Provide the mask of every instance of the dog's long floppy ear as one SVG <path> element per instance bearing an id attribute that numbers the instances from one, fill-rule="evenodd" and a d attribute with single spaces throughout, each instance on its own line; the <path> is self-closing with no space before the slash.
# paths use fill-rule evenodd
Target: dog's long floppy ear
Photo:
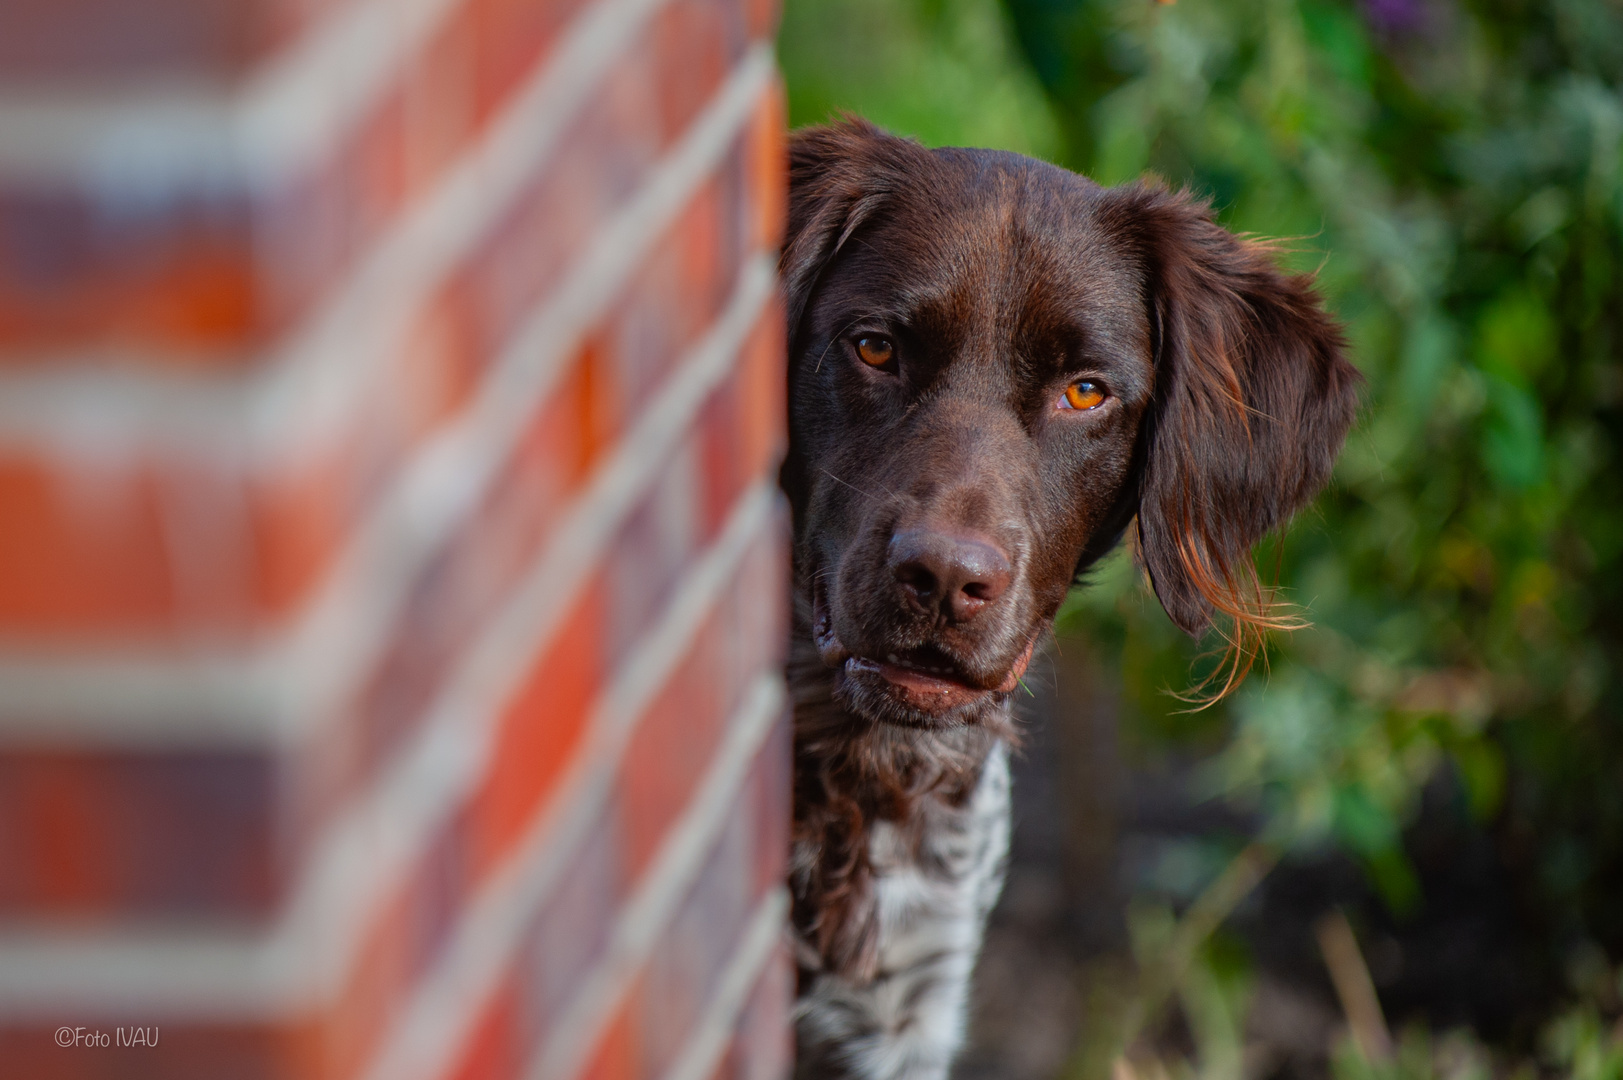
<path id="1" fill-rule="evenodd" d="M 1244 654 L 1265 630 L 1288 623 L 1275 615 L 1253 569 L 1251 545 L 1315 497 L 1325 483 L 1354 416 L 1360 375 L 1343 357 L 1345 342 L 1337 323 L 1325 312 L 1308 278 L 1280 272 L 1267 245 L 1242 239 L 1214 224 L 1207 202 L 1140 183 L 1108 192 L 1101 212 L 1142 265 L 1155 347 L 1155 398 L 1148 418 L 1138 516 L 1141 552 L 1157 596 L 1175 624 L 1198 636 L 1219 612 L 1234 620 L 1230 641 Z"/>
<path id="2" fill-rule="evenodd" d="M 791 338 L 797 333 L 802 316 L 819 279 L 851 235 L 882 208 L 897 186 L 906 181 L 909 158 L 929 153 L 913 141 L 890 135 L 863 119 L 849 115 L 837 123 L 804 128 L 791 134 L 789 142 L 789 215 L 779 267 L 786 297 L 787 321 Z"/>
<path id="3" fill-rule="evenodd" d="M 799 355 L 803 316 L 820 281 L 852 234 L 883 209 L 896 191 L 918 172 L 921 158 L 928 162 L 929 152 L 914 141 L 890 135 L 860 117 L 847 116 L 835 124 L 806 127 L 791 134 L 789 142 L 789 214 L 778 270 L 784 291 L 791 372 Z M 791 425 L 791 442 L 780 472 L 780 482 L 797 514 L 807 498 L 808 484 Z"/>

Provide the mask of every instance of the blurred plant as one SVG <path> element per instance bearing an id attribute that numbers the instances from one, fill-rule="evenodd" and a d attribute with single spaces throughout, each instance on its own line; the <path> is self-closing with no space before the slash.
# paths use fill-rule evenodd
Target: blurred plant
<path id="1" fill-rule="evenodd" d="M 1068 141 L 1066 162 L 1110 184 L 1153 172 L 1211 194 L 1225 224 L 1242 231 L 1294 236 L 1296 268 L 1314 272 L 1348 326 L 1356 360 L 1370 379 L 1366 411 L 1339 464 L 1335 487 L 1282 544 L 1261 556 L 1317 626 L 1273 645 L 1270 677 L 1253 680 L 1220 714 L 1182 717 L 1164 691 L 1186 685 L 1192 650 L 1172 631 L 1122 556 L 1074 598 L 1064 621 L 1120 654 L 1141 740 L 1203 743 L 1219 751 L 1205 773 L 1207 790 L 1257 807 L 1273 835 L 1301 848 L 1332 841 L 1359 858 L 1394 911 L 1411 910 L 1423 897 L 1401 841 L 1426 783 L 1446 768 L 1465 795 L 1463 811 L 1492 826 L 1554 939 L 1623 948 L 1623 649 L 1621 645 L 1623 490 L 1615 456 L 1623 432 L 1623 10 L 1615 2 L 1194 0 L 1163 6 L 1136 0 L 1009 0 L 1019 36 L 1049 91 Z"/>
<path id="2" fill-rule="evenodd" d="M 1108 1076 L 1113 1080 L 1240 1080 L 1244 1076 L 1268 1075 L 1268 1064 L 1256 1056 L 1263 1047 L 1248 1036 L 1255 983 L 1242 946 L 1210 932 L 1202 905 L 1220 904 L 1236 883 L 1220 881 L 1181 919 L 1164 906 L 1140 903 L 1131 914 L 1130 927 L 1136 974 L 1096 972 L 1093 1022 L 1068 1073 L 1077 1079 Z M 1618 1015 L 1623 971 L 1600 962 L 1571 986 L 1579 1002 L 1558 1013 L 1545 1025 L 1537 1054 L 1520 1057 L 1487 1046 L 1469 1029 L 1455 1029 L 1438 1037 L 1421 1024 L 1410 1025 L 1395 1040 L 1389 1032 L 1350 924 L 1334 911 L 1319 924 L 1320 947 L 1347 1021 L 1327 1052 L 1332 1080 L 1536 1080 L 1623 1080 L 1623 1016 Z M 1162 1022 L 1161 1007 L 1175 1000 L 1184 1023 L 1188 1051 L 1167 1050 L 1172 1040 L 1152 1037 Z M 1176 970 L 1176 996 L 1161 995 L 1163 974 Z M 1256 858 L 1254 850 L 1236 865 Z"/>
<path id="3" fill-rule="evenodd" d="M 1106 561 L 1061 613 L 1061 633 L 1086 636 L 1121 671 L 1128 705 L 1123 740 L 1147 753 L 1203 754 L 1202 791 L 1255 811 L 1257 839 L 1227 871 L 1201 871 L 1219 892 L 1259 856 L 1338 848 L 1359 859 L 1386 905 L 1400 916 L 1425 904 L 1423 883 L 1403 844 L 1428 785 L 1446 778 L 1456 814 L 1489 831 L 1550 956 L 1623 954 L 1623 317 L 1623 6 L 1612 0 L 1006 0 L 1002 11 L 990 0 L 787 0 L 781 50 L 796 124 L 847 106 L 926 142 L 1001 146 L 1056 159 L 1109 185 L 1152 173 L 1209 194 L 1226 226 L 1289 240 L 1294 268 L 1313 273 L 1348 327 L 1354 357 L 1369 379 L 1365 412 L 1317 509 L 1258 557 L 1316 626 L 1272 643 L 1264 672 L 1221 706 L 1191 715 L 1175 697 L 1211 664 L 1169 624 L 1124 551 Z M 1209 933 L 1227 909 L 1197 901 L 1179 921 L 1141 905 L 1133 921 L 1140 970 L 1129 994 L 1107 979 L 1087 1023 L 1133 1033 L 1170 1001 L 1210 1049 L 1191 1064 L 1124 1065 L 1130 1074 L 1232 1075 L 1234 1057 L 1219 1033 L 1244 1013 L 1245 979 L 1214 961 Z M 1617 1077 L 1621 1038 L 1598 1018 L 1617 1013 L 1614 999 L 1577 982 L 1536 1063 L 1494 1058 L 1468 1035 L 1405 1031 L 1387 1062 L 1346 1047 L 1332 1060 L 1338 1080 L 1546 1073 Z M 1083 1071 L 1092 1077 L 1111 1070 L 1108 1055 Z"/>
<path id="4" fill-rule="evenodd" d="M 1042 87 L 1020 55 L 1007 14 L 995 0 L 792 0 L 785 4 L 778 50 L 790 89 L 790 126 L 826 121 L 842 110 L 854 110 L 896 133 L 913 136 L 930 145 L 994 146 L 1053 160 L 1063 146 Z"/>

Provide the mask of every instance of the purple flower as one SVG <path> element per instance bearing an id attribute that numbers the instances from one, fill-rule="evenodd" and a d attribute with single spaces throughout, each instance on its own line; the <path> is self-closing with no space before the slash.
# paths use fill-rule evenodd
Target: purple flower
<path id="1" fill-rule="evenodd" d="M 1378 30 L 1388 33 L 1411 31 L 1418 28 L 1424 20 L 1425 12 L 1422 0 L 1363 0 L 1367 18 Z"/>

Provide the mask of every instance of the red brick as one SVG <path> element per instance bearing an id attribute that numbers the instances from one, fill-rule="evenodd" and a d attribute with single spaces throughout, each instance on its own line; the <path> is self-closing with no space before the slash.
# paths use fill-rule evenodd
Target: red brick
<path id="1" fill-rule="evenodd" d="M 208 494 L 196 473 L 154 477 L 137 464 L 108 462 L 103 476 L 15 461 L 0 465 L 0 629 L 64 634 L 152 632 L 182 621 L 227 632 L 256 618 L 284 616 L 297 606 L 330 565 L 346 533 L 402 458 L 466 402 L 485 355 L 475 344 L 452 290 L 425 312 L 410 347 L 399 354 L 388 388 L 343 442 L 299 471 L 243 487 L 227 473 L 214 482 L 216 502 L 204 512 L 207 519 L 244 536 L 245 550 L 208 546 L 199 557 L 173 551 L 165 519 L 180 498 L 193 505 Z M 586 385 L 566 385 L 561 392 L 582 394 L 592 425 L 575 458 L 583 468 L 625 422 L 619 414 L 648 397 L 670 364 L 709 324 L 730 291 L 739 259 L 716 207 L 718 186 L 703 188 L 590 339 Z M 184 566 L 211 574 L 205 610 L 175 592 L 174 565 L 181 554 Z M 627 313 L 646 309 L 665 316 L 629 318 Z M 735 155 L 721 171 L 728 176 L 740 167 Z"/>
<path id="2" fill-rule="evenodd" d="M 198 752 L 165 755 L 147 751 L 95 753 L 21 749 L 0 751 L 0 911 L 0 915 L 49 912 L 58 918 L 83 919 L 107 915 L 206 914 L 221 911 L 266 912 L 275 896 L 273 884 L 283 871 L 269 814 L 274 788 L 267 762 L 245 754 Z"/>
<path id="3" fill-rule="evenodd" d="M 518 956 L 527 957 L 518 1014 L 526 1046 L 551 1026 L 585 980 L 587 969 L 599 959 L 627 881 L 646 867 L 648 851 L 637 850 L 639 832 L 648 844 L 662 842 L 667 828 L 695 796 L 691 766 L 707 767 L 722 717 L 729 717 L 739 704 L 736 690 L 728 701 L 715 702 L 716 718 L 707 722 L 685 706 L 698 703 L 699 686 L 722 675 L 714 665 L 696 665 L 686 657 L 648 715 L 641 717 L 618 789 L 621 801 L 594 825 L 530 927 Z M 719 893 L 691 902 L 688 939 L 695 934 L 726 935 L 737 931 L 723 909 L 736 893 L 744 904 L 780 879 L 783 853 L 770 846 L 786 842 L 783 826 L 777 822 L 787 804 L 786 720 L 779 720 L 740 791 L 742 813 L 729 816 L 738 832 L 724 845 L 714 848 L 700 878 Z M 741 686 L 750 675 L 767 669 L 756 659 L 763 648 L 775 658 L 780 646 L 758 642 L 755 653 L 737 652 L 730 657 L 737 669 L 724 680 Z M 674 749 L 691 763 L 686 767 L 667 759 L 664 769 L 631 764 L 639 745 L 670 750 L 672 736 L 686 743 Z M 766 544 L 744 561 L 739 582 L 759 585 L 762 569 L 782 560 L 776 544 Z M 471 898 L 489 862 L 464 866 L 469 877 L 452 891 Z M 638 800 L 641 811 L 663 813 L 661 820 L 638 823 L 628 818 L 627 799 Z M 718 643 L 738 640 L 707 630 L 699 635 Z M 403 888 L 408 893 L 422 891 L 420 874 Z M 728 613 L 744 605 L 730 600 L 716 609 Z M 677 711 L 660 715 L 667 702 Z M 651 784 L 661 785 L 663 792 L 648 792 Z M 723 664 L 729 657 L 712 655 Z"/>
<path id="4" fill-rule="evenodd" d="M 322 1076 L 352 1076 L 367 1058 L 392 1015 L 398 1010 L 410 989 L 413 966 L 411 926 L 414 907 L 419 898 L 415 890 L 401 890 L 362 928 L 362 941 L 336 1001 L 324 1004 L 312 1059 Z"/>
<path id="5" fill-rule="evenodd" d="M 561 282 L 601 223 L 628 198 L 665 150 L 673 144 L 681 131 L 661 129 L 657 117 L 666 89 L 646 76 L 651 56 L 668 49 L 702 51 L 714 45 L 704 36 L 711 23 L 694 14 L 646 29 L 625 61 L 617 65 L 564 140 L 572 151 L 557 156 L 490 233 L 481 248 L 449 287 L 464 307 L 483 354 L 489 354 L 506 341 L 538 299 Z M 703 101 L 714 95 L 727 71 L 702 70 Z M 677 0 L 676 10 L 686 12 L 701 0 Z M 672 36 L 662 37 L 657 28 L 667 29 Z"/>
<path id="6" fill-rule="evenodd" d="M 627 829 L 627 860 L 635 873 L 640 870 L 662 841 L 671 822 L 688 801 L 722 733 L 724 721 L 736 710 L 751 674 L 771 668 L 781 654 L 781 645 L 770 637 L 745 638 L 736 624 L 738 606 L 733 599 L 761 580 L 754 568 L 773 555 L 779 537 L 769 530 L 753 543 L 729 592 L 694 635 L 693 642 L 633 735 L 617 785 Z M 780 605 L 774 594 L 753 594 L 748 607 Z"/>
<path id="7" fill-rule="evenodd" d="M 476 116 L 487 118 L 507 96 L 529 68 L 538 54 L 553 43 L 559 31 L 586 5 L 585 0 L 476 0 L 473 23 L 476 28 L 475 93 Z"/>
<path id="8" fill-rule="evenodd" d="M 752 860 L 756 875 L 752 888 L 761 893 L 784 881 L 787 876 L 787 863 L 790 846 L 791 764 L 791 718 L 787 706 L 785 713 L 773 730 L 751 779 L 752 789 L 747 795 L 755 826 L 755 850 Z"/>
<path id="9" fill-rule="evenodd" d="M 0 188 L 0 235 L 14 238 L 0 249 L 0 361 L 88 345 L 133 349 L 157 363 L 237 364 L 291 325 L 403 208 L 409 194 L 426 190 L 545 51 L 580 2 L 541 4 L 504 0 L 465 0 L 396 75 L 396 83 L 360 122 L 333 158 L 281 190 L 258 196 L 211 192 L 206 203 L 182 197 L 137 213 L 124 206 L 114 216 L 92 196 Z M 627 151 L 656 152 L 685 128 L 750 40 L 736 0 L 673 0 L 658 12 L 634 54 L 618 66 L 570 142 L 578 151 L 564 157 L 542 226 L 516 240 L 518 249 L 543 254 L 575 224 L 592 220 L 582 209 L 627 176 Z M 618 168 L 572 184 L 570 168 L 582 151 L 609 150 L 620 156 Z M 513 221 L 497 235 L 524 230 Z"/>
<path id="10" fill-rule="evenodd" d="M 259 805 L 232 801 L 229 814 L 205 800 L 194 785 L 174 788 L 175 815 L 196 815 L 222 834 L 219 842 L 198 846 L 176 833 L 173 848 L 190 856 L 185 872 L 170 879 L 194 886 L 184 897 L 124 880 L 82 893 L 76 903 L 89 910 L 116 903 L 213 905 L 225 910 L 262 910 L 282 894 L 296 855 L 333 806 L 374 774 L 416 728 L 463 651 L 524 572 L 603 447 L 593 372 L 612 361 L 602 345 L 584 351 L 572 375 L 538 416 L 528 440 L 479 513 L 428 568 L 405 608 L 398 633 L 351 713 L 339 723 L 322 725 L 298 767 L 285 770 L 284 783 L 299 794 L 292 817 L 283 823 L 267 792 Z M 598 617 L 612 621 L 563 634 L 561 641 L 577 651 L 601 643 L 606 659 L 619 657 L 656 614 L 699 544 L 709 542 L 746 479 L 743 467 L 759 477 L 766 463 L 739 455 L 739 425 L 753 422 L 735 406 L 740 390 L 760 380 L 752 372 L 776 354 L 758 343 L 763 331 L 742 352 L 743 372 L 723 381 L 699 420 L 702 444 L 711 447 L 697 501 L 715 509 L 695 514 L 702 531 L 679 537 L 661 528 L 654 507 L 669 502 L 675 489 L 669 476 L 653 484 L 643 507 L 632 513 L 606 556 L 621 569 Z M 526 730 L 562 755 L 579 724 L 598 669 L 573 656 L 557 661 L 568 676 L 559 684 L 538 668 L 524 704 L 512 707 L 506 738 Z M 88 832 L 122 837 L 145 821 L 166 822 L 149 797 L 135 797 L 145 756 L 106 762 L 105 795 L 84 807 Z M 527 778 L 506 781 L 483 812 L 507 822 L 479 844 L 479 850 L 503 851 L 562 759 L 541 756 L 543 745 L 500 755 Z M 252 889 L 241 885 L 240 860 L 255 851 L 263 854 Z M 284 859 L 269 858 L 264 836 L 284 834 L 290 847 Z M 36 886 L 6 901 L 25 909 L 46 901 Z M 698 665 L 718 687 L 726 680 L 726 659 Z M 677 453 L 673 463 L 698 462 L 691 454 Z M 168 856 L 148 859 L 151 866 L 171 866 Z M 24 863 L 15 880 L 33 880 Z M 652 289 L 668 279 L 657 275 L 646 283 Z M 153 824 L 154 843 L 165 835 Z M 120 861 L 96 855 L 104 866 Z"/>
<path id="11" fill-rule="evenodd" d="M 58 1025 L 0 1027 L 0 1062 L 4 1062 L 6 1075 L 24 1080 L 219 1080 L 224 1076 L 239 1080 L 261 1080 L 297 1076 L 304 1080 L 326 1080 L 318 1074 L 291 1069 L 295 1056 L 292 1037 L 286 1029 L 245 1026 L 160 1024 L 158 1047 L 58 1047 L 53 1039 Z M 107 1033 L 111 1044 L 117 1027 L 132 1025 L 128 1016 L 75 1016 L 73 1025 Z M 136 1022 L 150 1028 L 151 1022 Z"/>
<path id="12" fill-rule="evenodd" d="M 491 901 L 496 869 L 550 873 L 547 891 L 507 929 L 519 935 L 443 1075 L 496 1080 L 525 1073 L 550 1037 L 590 1037 L 580 1076 L 602 1080 L 659 1075 L 682 1053 L 761 899 L 780 885 L 787 841 L 788 720 L 778 718 L 691 875 L 629 986 L 579 1030 L 558 1030 L 595 974 L 675 822 L 694 806 L 747 693 L 783 661 L 787 571 L 781 506 L 736 556 L 651 700 L 638 706 L 624 745 L 587 738 L 636 656 L 746 498 L 756 499 L 783 444 L 781 310 L 766 310 L 675 446 L 659 446 L 656 474 L 549 597 L 534 599 L 557 624 L 528 650 L 519 682 L 489 715 L 440 717 L 491 736 L 487 758 L 452 796 L 351 934 L 336 996 L 235 1026 L 177 1017 L 151 1057 L 73 1055 L 49 1043 L 50 1032 L 0 1019 L 0 1059 L 39 1075 L 350 1079 L 374 1060 L 424 986 Z M 255 750 L 0 750 L 0 917 L 182 918 L 182 927 L 272 926 L 334 812 L 385 776 L 519 591 L 609 459 L 645 418 L 658 418 L 679 363 L 707 334 L 783 228 L 782 98 L 775 87 L 673 223 L 657 238 L 595 326 L 565 348 L 556 380 L 466 516 L 407 582 L 385 648 L 339 716 L 315 717 L 302 743 Z M 148 652 L 196 638 L 233 650 L 295 617 L 405 462 L 476 399 L 489 368 L 548 294 L 576 280 L 588 247 L 686 130 L 774 15 L 759 0 L 667 0 L 567 131 L 553 156 L 421 308 L 355 416 L 328 445 L 296 445 L 252 467 L 141 457 L 98 463 L 13 459 L 0 463 L 0 633 L 42 649 L 136 641 Z M 127 345 L 169 366 L 241 364 L 293 325 L 455 161 L 590 0 L 458 0 L 451 14 L 325 163 L 280 189 L 169 203 L 109 226 L 101 205 L 70 193 L 0 191 L 0 216 L 40 205 L 0 252 L 0 347 Z M 779 956 L 751 994 L 722 1071 L 761 1080 L 786 1061 L 787 968 Z M 188 56 L 206 68 L 258 54 L 240 30 L 269 13 L 296 28 L 316 0 L 242 0 Z M 573 847 L 529 868 L 511 865 L 539 826 L 562 823 Z M 560 787 L 577 766 L 613 787 Z M 151 12 L 178 11 L 197 0 L 128 0 Z M 592 804 L 559 803 L 572 790 L 594 791 Z"/>
<path id="13" fill-rule="evenodd" d="M 785 131 L 786 113 L 786 94 L 781 80 L 775 80 L 771 93 L 758 106 L 749 134 L 750 162 L 747 197 L 742 204 L 754 211 L 749 246 L 773 250 L 781 244 L 787 216 L 787 151 Z"/>
<path id="14" fill-rule="evenodd" d="M 478 876 L 508 852 L 573 753 L 584 727 L 588 706 L 603 681 L 599 648 L 604 590 L 600 585 L 585 590 L 544 655 L 511 703 L 504 709 L 500 730 L 476 805 L 477 832 L 470 837 L 469 863 Z"/>
<path id="15" fill-rule="evenodd" d="M 658 1076 L 668 1069 L 691 1038 L 713 996 L 721 975 L 749 925 L 756 898 L 749 889 L 752 821 L 741 804 L 730 815 L 695 877 L 693 885 L 666 927 L 658 934 L 643 977 L 642 1022 L 642 1044 L 649 1074 Z"/>
<path id="16" fill-rule="evenodd" d="M 789 1019 L 794 994 L 795 972 L 787 949 L 780 946 L 775 950 L 751 992 L 738 1024 L 734 1042 L 729 1055 L 731 1071 L 718 1075 L 730 1080 L 781 1080 L 788 1074 L 793 1055 L 793 1043 Z"/>
<path id="17" fill-rule="evenodd" d="M 49 470 L 33 461 L 0 462 L 0 623 L 14 634 L 25 628 L 41 636 L 64 633 L 88 624 L 102 624 L 117 633 L 151 613 L 172 607 L 173 594 L 163 530 L 161 499 L 149 475 L 125 472 L 118 464 Z"/>
<path id="18" fill-rule="evenodd" d="M 622 847 L 622 827 L 612 801 L 602 810 L 570 858 L 553 891 L 543 901 L 526 932 L 524 943 L 517 953 L 515 976 L 519 984 L 520 1046 L 533 1049 L 578 997 L 588 975 L 604 956 L 614 924 L 630 887 Z"/>
<path id="19" fill-rule="evenodd" d="M 701 429 L 706 478 L 704 510 L 708 522 L 718 523 L 743 488 L 769 468 L 781 455 L 784 437 L 785 413 L 782 395 L 784 377 L 780 310 L 775 302 L 761 317 L 742 350 L 736 373 L 706 407 Z"/>
<path id="20" fill-rule="evenodd" d="M 593 1051 L 591 1058 L 580 1074 L 580 1080 L 632 1080 L 636 1078 L 651 1077 L 651 1073 L 642 1066 L 637 1035 L 637 1020 L 630 1003 L 636 1001 L 636 995 L 631 995 L 626 1006 L 615 1017 Z"/>
<path id="21" fill-rule="evenodd" d="M 75 77 L 104 80 L 141 74 L 219 76 L 233 74 L 283 43 L 341 0 L 264 0 L 223 3 L 218 0 L 13 0 L 0 8 L 0 72 L 9 80 Z"/>
<path id="22" fill-rule="evenodd" d="M 480 2 L 471 4 L 468 17 L 450 19 L 435 31 L 418 55 L 408 60 L 400 94 L 403 130 L 402 160 L 406 195 L 409 199 L 423 192 L 453 162 L 459 150 L 479 131 L 484 116 L 480 112 L 477 85 L 479 66 Z M 530 47 L 531 61 L 549 41 L 538 35 L 516 35 Z M 565 5 L 548 4 L 537 7 L 560 7 Z"/>
<path id="23" fill-rule="evenodd" d="M 663 138 L 672 139 L 689 125 L 727 73 L 747 39 L 731 32 L 737 23 L 736 4 L 722 0 L 674 0 L 656 14 L 650 36 L 655 46 L 646 62 L 638 66 L 639 74 L 657 88 L 657 104 L 651 115 L 658 118 Z"/>
<path id="24" fill-rule="evenodd" d="M 336 148 L 335 156 L 276 191 L 183 192 L 143 209 L 130 200 L 87 190 L 46 193 L 16 186 L 0 189 L 0 243 L 0 363 L 85 346 L 130 350 L 154 363 L 234 365 L 289 328 L 403 209 L 408 194 L 425 190 L 538 61 L 578 2 L 549 4 L 463 0 L 416 55 L 406 57 L 392 84 Z"/>
<path id="25" fill-rule="evenodd" d="M 725 1053 L 710 1074 L 710 1080 L 782 1080 L 789 1074 L 793 1053 L 789 1022 L 795 976 L 787 950 L 781 946 L 775 949 L 749 992 Z"/>
<path id="26" fill-rule="evenodd" d="M 487 1005 L 467 1051 L 451 1075 L 452 1080 L 510 1080 L 524 1074 L 518 1055 L 514 1032 L 514 989 L 511 983 L 505 981 L 491 1003 Z"/>
<path id="27" fill-rule="evenodd" d="M 767 39 L 773 37 L 779 21 L 781 9 L 780 0 L 744 0 L 745 24 L 748 33 L 752 38 Z"/>
<path id="28" fill-rule="evenodd" d="M 713 614 L 695 633 L 695 642 L 679 664 L 676 675 L 638 725 L 617 784 L 627 829 L 629 866 L 640 872 L 666 835 L 667 829 L 690 797 L 717 744 L 726 717 L 709 698 L 712 689 L 698 684 L 715 672 L 716 638 L 722 633 L 718 615 Z"/>

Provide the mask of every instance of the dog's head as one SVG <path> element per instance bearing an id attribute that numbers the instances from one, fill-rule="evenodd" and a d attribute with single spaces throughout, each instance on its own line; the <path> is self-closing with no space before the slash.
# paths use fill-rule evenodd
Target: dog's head
<path id="1" fill-rule="evenodd" d="M 790 325 L 790 447 L 782 478 L 794 510 L 797 587 L 813 641 L 845 709 L 875 721 L 930 727 L 974 721 L 1014 686 L 1076 576 L 1117 542 L 1136 514 L 1143 558 L 1160 601 L 1180 628 L 1199 634 L 1218 612 L 1245 629 L 1268 619 L 1250 564 L 1250 546 L 1319 491 L 1353 416 L 1358 375 L 1341 356 L 1342 338 L 1305 279 L 1279 273 L 1264 248 L 1220 229 L 1199 200 L 1141 185 L 1106 190 L 1064 169 L 1004 152 L 927 148 L 855 121 L 802 131 L 792 140 L 790 222 L 782 263 Z"/>

